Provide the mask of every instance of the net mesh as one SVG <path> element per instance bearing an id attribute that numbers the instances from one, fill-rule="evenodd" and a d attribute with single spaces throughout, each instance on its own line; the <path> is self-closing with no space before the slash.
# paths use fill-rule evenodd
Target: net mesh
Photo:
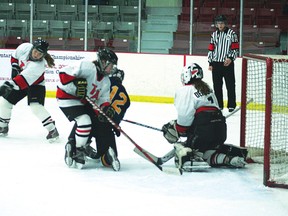
<path id="1" fill-rule="evenodd" d="M 264 162 L 264 148 L 265 126 L 265 122 L 270 128 L 271 132 L 269 158 L 270 159 L 269 170 L 270 175 L 268 181 L 278 184 L 288 185 L 288 135 L 287 131 L 288 125 L 288 56 L 268 56 L 273 60 L 272 77 L 272 82 L 271 93 L 266 87 L 267 65 L 266 61 L 261 58 L 247 58 L 247 70 L 246 95 L 247 99 L 252 98 L 254 101 L 247 106 L 246 115 L 245 142 L 249 152 L 248 157 L 252 158 L 255 162 Z M 269 123 L 265 117 L 266 99 L 266 92 L 271 95 L 272 108 L 271 106 L 271 122 Z"/>

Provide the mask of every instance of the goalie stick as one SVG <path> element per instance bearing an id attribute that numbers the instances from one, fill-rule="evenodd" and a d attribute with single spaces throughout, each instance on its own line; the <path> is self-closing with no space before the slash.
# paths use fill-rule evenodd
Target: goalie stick
<path id="1" fill-rule="evenodd" d="M 171 150 L 162 157 L 158 157 L 149 152 L 146 152 L 146 154 L 148 154 L 154 161 L 156 163 L 159 165 L 161 165 L 165 163 L 171 159 L 175 156 L 175 150 L 174 148 Z M 136 148 L 134 148 L 134 152 L 141 156 L 142 157 L 146 159 L 145 155 L 140 151 Z"/>
<path id="2" fill-rule="evenodd" d="M 241 110 L 241 105 L 235 109 L 230 113 L 225 116 L 226 119 L 233 115 L 240 110 Z M 252 102 L 253 102 L 253 98 L 251 98 L 247 101 L 246 106 Z"/>
<path id="3" fill-rule="evenodd" d="M 146 154 L 150 155 L 150 156 L 154 161 L 156 163 L 159 165 L 161 165 L 165 163 L 175 156 L 175 149 L 173 149 L 167 153 L 162 157 L 158 157 L 154 155 L 149 152 L 146 152 Z M 232 112 L 225 116 L 226 120 L 228 118 L 240 110 L 241 110 L 241 105 L 238 107 Z M 141 152 L 136 148 L 134 148 L 134 152 L 135 152 L 142 157 L 144 157 L 145 158 L 142 152 Z M 253 98 L 252 98 L 247 101 L 246 106 L 250 103 L 253 102 Z M 140 123 L 139 125 L 141 125 Z"/>
<path id="4" fill-rule="evenodd" d="M 112 126 L 113 126 L 130 141 L 143 155 L 142 157 L 143 157 L 149 161 L 153 164 L 160 170 L 163 172 L 170 174 L 173 174 L 182 175 L 183 172 L 182 169 L 180 169 L 172 167 L 163 167 L 155 162 L 151 157 L 149 152 L 145 150 L 141 147 L 130 137 L 123 131 L 119 125 L 115 123 L 112 119 L 107 116 L 105 112 L 103 112 L 101 108 L 88 97 L 86 97 L 86 100 L 92 105 L 93 109 L 97 111 L 105 117 L 109 122 Z"/>

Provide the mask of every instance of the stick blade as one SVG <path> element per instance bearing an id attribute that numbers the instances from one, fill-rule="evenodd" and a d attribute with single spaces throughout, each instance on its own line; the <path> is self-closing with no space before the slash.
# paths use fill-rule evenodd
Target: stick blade
<path id="1" fill-rule="evenodd" d="M 138 148 L 134 148 L 134 152 L 136 153 L 140 156 L 147 160 L 148 160 L 146 156 L 145 156 L 143 152 L 145 152 L 145 154 L 148 154 L 153 160 L 157 165 L 161 165 L 165 163 L 175 156 L 175 149 L 173 149 L 167 153 L 162 157 L 158 157 L 149 152 L 144 149 L 143 148 L 141 152 Z"/>
<path id="2" fill-rule="evenodd" d="M 183 173 L 182 169 L 177 168 L 173 167 L 162 167 L 162 171 L 168 174 L 178 175 L 182 175 Z"/>
<path id="3" fill-rule="evenodd" d="M 143 158 L 149 161 L 149 160 L 146 156 L 145 154 L 150 155 L 151 159 L 153 159 L 154 163 L 156 163 L 159 165 L 162 165 L 162 163 L 160 163 L 158 164 L 158 159 L 156 156 L 142 148 L 141 151 L 137 148 L 136 147 L 133 149 L 135 153 L 136 153 Z M 144 154 L 143 152 L 144 152 L 146 153 Z"/>

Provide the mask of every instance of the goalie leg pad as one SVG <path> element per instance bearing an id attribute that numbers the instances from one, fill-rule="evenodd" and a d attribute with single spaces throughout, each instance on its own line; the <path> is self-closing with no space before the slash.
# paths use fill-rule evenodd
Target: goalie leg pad
<path id="1" fill-rule="evenodd" d="M 176 143 L 175 145 L 174 143 L 175 153 L 175 164 L 176 168 L 182 168 L 184 163 L 188 161 L 190 161 L 190 157 L 188 155 L 189 152 L 192 152 L 192 149 L 187 147 L 185 147 L 181 144 L 180 143 Z"/>
<path id="2" fill-rule="evenodd" d="M 248 152 L 247 148 L 237 146 L 230 144 L 224 144 L 217 146 L 217 149 L 216 149 L 218 153 L 223 153 L 227 155 L 228 156 L 238 156 L 243 158 L 246 159 Z"/>
<path id="3" fill-rule="evenodd" d="M 246 165 L 245 158 L 242 156 L 229 155 L 224 153 L 220 153 L 215 150 L 209 150 L 205 152 L 203 156 L 203 159 L 206 160 L 211 167 L 215 167 L 226 166 L 231 167 L 242 168 Z"/>
<path id="4" fill-rule="evenodd" d="M 179 168 L 187 172 L 191 172 L 194 170 L 205 169 L 210 167 L 208 163 L 203 160 L 203 153 L 198 151 L 199 150 L 192 149 L 188 147 L 184 147 L 181 143 L 176 143 L 175 145 L 174 143 L 175 153 L 175 164 L 176 168 Z"/>

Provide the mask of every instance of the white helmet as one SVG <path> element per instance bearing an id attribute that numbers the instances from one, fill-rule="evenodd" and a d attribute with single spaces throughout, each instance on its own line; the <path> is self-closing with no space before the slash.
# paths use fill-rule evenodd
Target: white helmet
<path id="1" fill-rule="evenodd" d="M 201 67 L 197 64 L 196 63 L 192 63 L 189 65 L 185 66 L 182 70 L 181 77 L 181 81 L 183 85 L 188 84 L 191 80 L 192 79 L 202 79 L 203 77 L 203 71 Z"/>

